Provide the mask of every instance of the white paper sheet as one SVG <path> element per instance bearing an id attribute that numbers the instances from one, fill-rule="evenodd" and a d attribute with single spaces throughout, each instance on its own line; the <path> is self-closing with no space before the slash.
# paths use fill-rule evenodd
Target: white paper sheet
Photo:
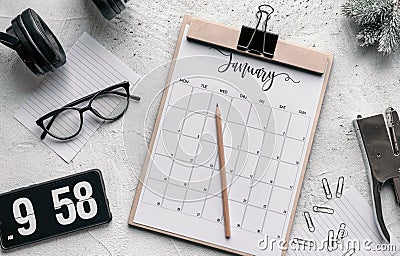
<path id="1" fill-rule="evenodd" d="M 278 239 L 286 236 L 288 229 L 302 170 L 311 136 L 311 128 L 314 123 L 323 86 L 324 76 L 309 73 L 234 53 L 230 56 L 228 52 L 188 41 L 184 34 L 175 66 L 162 114 L 145 180 L 134 219 L 138 223 L 232 249 L 253 254 L 270 255 L 281 255 L 280 250 L 265 252 L 258 249 L 258 241 L 266 235 Z M 221 186 L 217 153 L 215 111 L 218 102 L 225 129 L 223 133 L 226 165 L 229 188 L 229 203 L 232 234 L 230 239 L 225 239 L 222 212 Z"/>
<path id="2" fill-rule="evenodd" d="M 345 190 L 343 196 L 339 199 L 335 199 L 329 206 L 336 211 L 332 215 L 320 213 L 310 212 L 315 228 L 315 232 L 309 232 L 308 228 L 304 226 L 299 230 L 293 233 L 292 238 L 298 238 L 316 242 L 316 247 L 312 249 L 306 248 L 296 248 L 296 246 L 290 248 L 287 254 L 288 256 L 307 255 L 336 255 L 340 256 L 345 255 L 347 251 L 350 256 L 350 251 L 354 251 L 354 255 L 394 255 L 400 248 L 397 241 L 392 241 L 390 245 L 384 243 L 378 230 L 374 219 L 373 210 L 354 187 Z M 327 241 L 329 230 L 333 230 L 335 239 L 341 223 L 345 223 L 348 235 L 339 243 L 337 248 L 331 247 L 330 252 L 326 246 L 323 247 L 323 241 Z"/>
<path id="3" fill-rule="evenodd" d="M 87 34 L 83 33 L 79 39 L 67 52 L 67 63 L 53 73 L 47 74 L 40 87 L 35 91 L 21 108 L 15 113 L 15 118 L 36 135 L 40 137 L 42 130 L 35 122 L 38 118 L 75 100 L 87 95 L 123 81 L 129 81 L 131 85 L 135 84 L 140 77 L 132 71 L 120 60 Z M 100 126 L 103 122 L 91 114 L 84 114 L 84 126 L 78 136 L 68 141 L 59 141 L 48 136 L 42 141 L 46 144 L 67 162 L 70 162 Z"/>

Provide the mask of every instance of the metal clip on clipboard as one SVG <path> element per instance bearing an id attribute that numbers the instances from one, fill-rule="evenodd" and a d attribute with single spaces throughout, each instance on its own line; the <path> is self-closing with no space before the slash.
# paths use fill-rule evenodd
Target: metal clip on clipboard
<path id="1" fill-rule="evenodd" d="M 371 189 L 372 199 L 374 206 L 374 213 L 378 228 L 383 238 L 390 243 L 390 235 L 384 222 L 382 211 L 381 197 L 380 193 L 383 186 L 387 181 L 392 184 L 395 194 L 397 203 L 400 204 L 400 160 L 399 151 L 400 127 L 400 122 L 398 114 L 393 108 L 389 107 L 385 113 L 386 118 L 381 114 L 369 117 L 363 118 L 359 115 L 356 120 L 353 121 L 363 155 Z"/>
<path id="2" fill-rule="evenodd" d="M 333 55 L 311 48 L 304 47 L 279 39 L 277 35 L 266 31 L 267 27 L 267 23 L 273 13 L 273 9 L 267 5 L 261 5 L 258 9 L 257 13 L 258 23 L 254 29 L 243 25 L 241 29 L 239 29 L 188 16 L 185 26 L 189 25 L 188 31 L 186 36 L 188 40 L 213 46 L 229 52 L 239 53 L 246 56 L 279 64 L 285 65 L 314 73 L 318 75 L 322 75 L 329 71 L 333 60 Z M 262 19 L 266 20 L 263 24 L 263 30 L 258 29 L 262 24 Z"/>
<path id="3" fill-rule="evenodd" d="M 276 47 L 278 40 L 278 35 L 267 31 L 267 25 L 270 18 L 275 9 L 269 5 L 259 5 L 257 14 L 258 20 L 257 24 L 255 28 L 251 28 L 247 26 L 242 26 L 237 46 L 237 50 L 248 51 L 258 55 L 262 54 L 267 57 L 272 58 L 274 55 Z M 265 14 L 265 18 L 263 31 L 258 29 Z M 263 10 L 263 7 L 270 9 L 270 11 L 266 10 Z"/>

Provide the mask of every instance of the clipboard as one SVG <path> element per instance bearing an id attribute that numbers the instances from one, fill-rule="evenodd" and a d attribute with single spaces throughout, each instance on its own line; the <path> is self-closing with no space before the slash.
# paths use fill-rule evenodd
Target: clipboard
<path id="1" fill-rule="evenodd" d="M 312 143 L 329 75 L 332 66 L 333 56 L 332 54 L 305 47 L 299 46 L 283 40 L 277 39 L 272 52 L 267 54 L 260 54 L 256 51 L 252 51 L 239 46 L 238 43 L 243 31 L 248 28 L 237 29 L 205 20 L 186 15 L 184 17 L 173 57 L 173 60 L 177 58 L 186 27 L 189 26 L 187 34 L 187 39 L 198 43 L 217 46 L 230 51 L 255 58 L 271 62 L 289 66 L 293 68 L 320 75 L 325 74 L 323 84 L 318 103 L 315 121 L 310 124 L 311 130 L 311 138 L 306 148 L 305 159 L 304 163 L 301 167 L 300 184 L 295 192 L 294 207 L 290 215 L 289 227 L 287 232 L 284 237 L 288 241 L 290 235 L 297 204 L 300 194 L 301 188 Z M 247 253 L 227 247 L 204 241 L 180 234 L 135 222 L 140 195 L 143 189 L 146 175 L 146 171 L 149 166 L 150 158 L 150 154 L 153 150 L 157 132 L 159 128 L 163 109 L 165 105 L 171 79 L 175 67 L 174 62 L 170 68 L 164 92 L 161 101 L 157 117 L 144 164 L 138 185 L 128 222 L 129 225 L 149 230 L 179 238 L 188 241 L 208 246 L 225 251 L 241 255 L 252 255 Z M 284 251 L 281 255 L 285 255 Z"/>

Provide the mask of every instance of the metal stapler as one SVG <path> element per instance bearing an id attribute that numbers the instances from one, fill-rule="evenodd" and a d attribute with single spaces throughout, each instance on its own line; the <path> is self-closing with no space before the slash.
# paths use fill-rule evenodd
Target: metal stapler
<path id="1" fill-rule="evenodd" d="M 381 196 L 380 192 L 384 184 L 389 182 L 392 186 L 394 190 L 397 203 L 400 204 L 400 158 L 399 154 L 400 126 L 399 116 L 393 108 L 390 107 L 385 110 L 385 117 L 381 114 L 364 118 L 359 115 L 353 122 L 359 142 L 362 153 L 363 153 L 364 161 L 369 179 L 369 183 L 371 190 L 372 199 L 374 206 L 374 213 L 378 228 L 384 240 L 389 243 L 390 241 L 390 235 L 384 222 L 382 211 Z"/>

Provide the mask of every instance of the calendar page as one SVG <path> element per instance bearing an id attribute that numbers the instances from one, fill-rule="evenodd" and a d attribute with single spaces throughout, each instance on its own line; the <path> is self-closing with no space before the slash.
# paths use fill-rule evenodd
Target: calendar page
<path id="1" fill-rule="evenodd" d="M 319 75 L 289 67 L 189 41 L 186 38 L 187 26 L 172 75 L 171 82 L 166 88 L 165 102 L 161 109 L 162 113 L 147 167 L 134 218 L 134 222 L 142 225 L 204 242 L 250 254 L 261 255 L 281 255 L 282 251 L 278 248 L 263 250 L 259 249 L 259 242 L 266 238 L 281 240 L 287 238 L 294 213 L 294 207 L 299 195 L 302 175 L 310 147 L 313 127 L 316 122 L 318 107 L 323 94 L 324 75 Z M 230 239 L 225 239 L 221 192 L 220 167 L 218 157 L 215 112 L 217 103 L 220 109 L 223 125 L 223 137 L 227 176 L 229 205 L 232 235 Z"/>

